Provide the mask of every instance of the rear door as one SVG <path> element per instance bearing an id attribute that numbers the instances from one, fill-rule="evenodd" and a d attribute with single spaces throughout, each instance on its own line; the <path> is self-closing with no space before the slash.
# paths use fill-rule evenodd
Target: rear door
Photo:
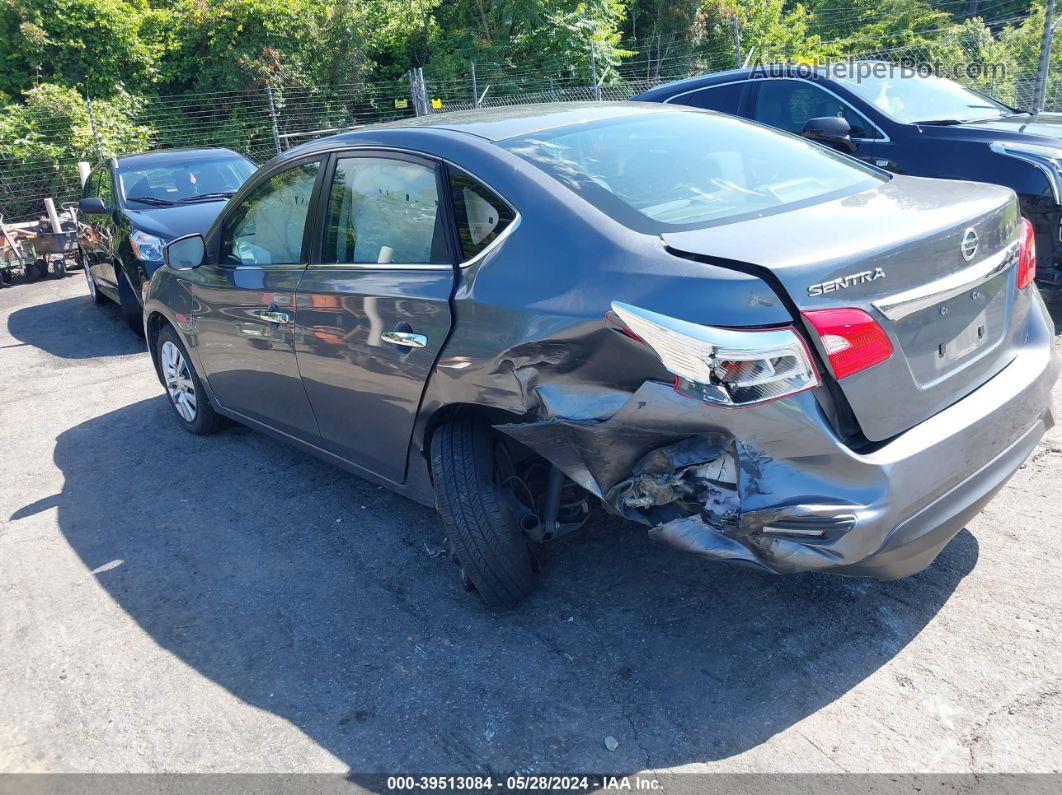
<path id="1" fill-rule="evenodd" d="M 263 177 L 235 204 L 227 208 L 221 224 L 213 234 L 211 262 L 189 272 L 187 285 L 196 302 L 197 347 L 212 391 L 224 407 L 304 440 L 316 440 L 318 429 L 300 379 L 294 351 L 296 320 L 295 291 L 308 261 L 307 226 L 313 222 L 310 211 L 323 164 L 318 157 L 285 165 Z"/>
<path id="2" fill-rule="evenodd" d="M 318 209 L 323 219 L 315 260 L 306 270 L 297 289 L 296 354 L 305 390 L 320 427 L 323 448 L 395 482 L 404 480 L 408 447 L 423 388 L 451 327 L 451 299 L 455 277 L 455 248 L 445 174 L 437 163 L 410 155 L 367 151 L 339 153 L 331 161 Z"/>

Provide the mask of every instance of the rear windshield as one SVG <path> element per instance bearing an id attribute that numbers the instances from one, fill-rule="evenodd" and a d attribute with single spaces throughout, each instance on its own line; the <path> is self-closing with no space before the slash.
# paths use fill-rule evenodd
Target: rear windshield
<path id="1" fill-rule="evenodd" d="M 645 114 L 555 129 L 501 141 L 500 145 L 526 159 L 617 220 L 634 229 L 652 232 L 697 228 L 777 212 L 869 188 L 888 179 L 880 172 L 817 144 L 749 122 L 719 114 L 691 110 Z"/>

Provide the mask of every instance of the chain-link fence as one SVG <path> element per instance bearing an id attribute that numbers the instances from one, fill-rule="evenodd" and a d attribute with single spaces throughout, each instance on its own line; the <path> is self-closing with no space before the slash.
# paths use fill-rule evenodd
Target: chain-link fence
<path id="1" fill-rule="evenodd" d="M 76 162 L 145 149 L 225 146 L 260 162 L 307 140 L 360 126 L 413 116 L 474 108 L 585 100 L 622 100 L 658 84 L 693 75 L 733 68 L 736 64 L 769 63 L 787 60 L 783 54 L 742 47 L 706 49 L 676 37 L 626 43 L 623 48 L 634 54 L 616 63 L 604 63 L 592 49 L 581 59 L 546 58 L 521 64 L 469 63 L 465 77 L 433 80 L 429 70 L 413 69 L 402 79 L 310 88 L 277 86 L 249 90 L 90 103 L 76 117 L 45 120 L 31 129 L 36 157 L 0 154 L 0 211 L 8 221 L 38 214 L 47 195 L 59 202 L 76 199 L 80 192 Z M 929 43 L 860 53 L 857 58 L 926 66 L 1018 107 L 1033 107 L 1040 42 L 1025 47 L 1004 45 L 982 28 L 947 32 Z M 1044 106 L 1049 110 L 1062 110 L 1062 79 L 1048 81 Z M 821 49 L 836 58 L 845 57 L 842 47 L 823 44 Z"/>

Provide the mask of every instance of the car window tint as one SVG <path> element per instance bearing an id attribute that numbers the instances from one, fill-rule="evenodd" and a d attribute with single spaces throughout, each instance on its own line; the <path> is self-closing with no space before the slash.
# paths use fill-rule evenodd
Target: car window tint
<path id="1" fill-rule="evenodd" d="M 816 86 L 796 80 L 766 80 L 758 83 L 751 117 L 758 121 L 797 134 L 801 133 L 809 119 L 832 116 L 845 118 L 851 127 L 853 138 L 872 138 L 879 137 L 875 129 L 864 117 L 836 97 Z"/>
<path id="2" fill-rule="evenodd" d="M 514 221 L 515 213 L 499 196 L 464 172 L 451 167 L 449 173 L 453 205 L 461 246 L 462 261 L 469 260 L 489 245 Z"/>
<path id="3" fill-rule="evenodd" d="M 275 175 L 253 190 L 226 220 L 222 232 L 221 261 L 228 264 L 241 265 L 297 264 L 301 262 L 305 224 L 319 163 L 313 162 L 294 167 Z"/>
<path id="4" fill-rule="evenodd" d="M 739 108 L 739 104 L 745 83 L 741 82 L 708 88 L 678 97 L 673 100 L 674 104 L 679 104 L 737 115 Z"/>
<path id="5" fill-rule="evenodd" d="M 435 169 L 421 164 L 386 158 L 354 157 L 338 159 L 329 197 L 322 262 L 331 264 L 352 263 L 376 263 L 407 264 L 444 263 L 449 261 L 442 218 L 439 212 L 439 195 Z"/>

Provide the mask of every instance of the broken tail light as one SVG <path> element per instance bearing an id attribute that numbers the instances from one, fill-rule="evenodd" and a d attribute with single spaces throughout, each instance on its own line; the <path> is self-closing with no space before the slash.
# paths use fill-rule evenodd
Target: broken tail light
<path id="1" fill-rule="evenodd" d="M 624 332 L 648 346 L 676 378 L 676 388 L 680 393 L 722 406 L 746 406 L 791 395 L 818 385 L 819 381 L 808 350 L 802 339 L 792 327 L 757 330 L 739 330 L 695 324 L 614 301 L 611 313 Z"/>
<path id="2" fill-rule="evenodd" d="M 893 353 L 892 343 L 883 329 L 871 316 L 862 310 L 851 308 L 804 311 L 802 316 L 815 328 L 826 352 L 835 377 L 840 380 L 886 361 Z"/>
<path id="3" fill-rule="evenodd" d="M 1022 227 L 1020 237 L 1020 244 L 1017 268 L 1017 288 L 1024 288 L 1034 281 L 1036 274 L 1036 249 L 1034 227 L 1028 219 L 1022 218 Z"/>

